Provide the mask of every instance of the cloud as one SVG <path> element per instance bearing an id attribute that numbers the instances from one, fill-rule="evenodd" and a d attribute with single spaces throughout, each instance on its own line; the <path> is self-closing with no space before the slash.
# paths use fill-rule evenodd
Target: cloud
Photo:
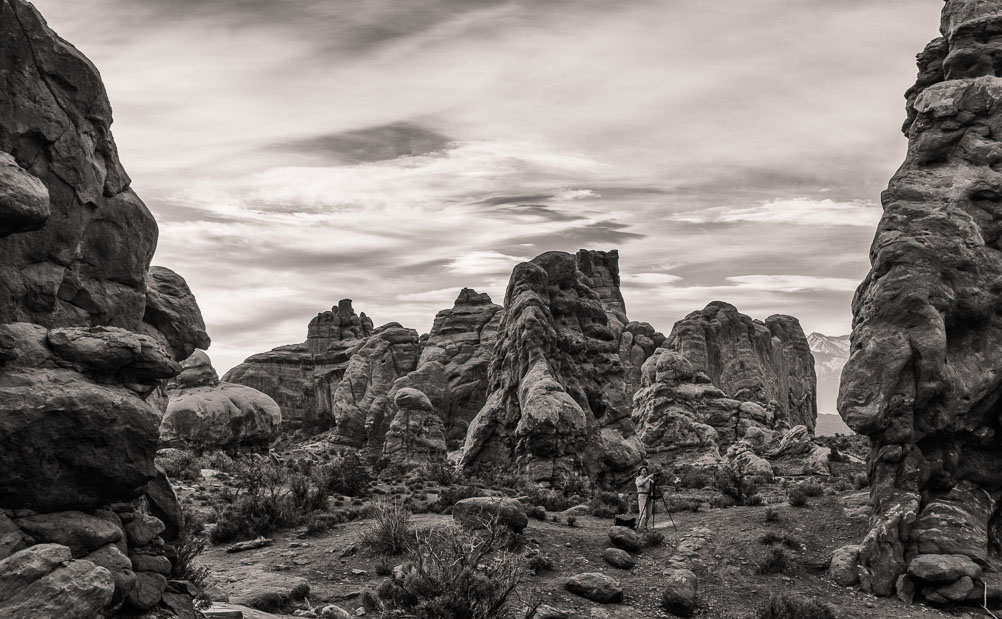
<path id="1" fill-rule="evenodd" d="M 526 258 L 507 255 L 494 251 L 474 251 L 459 257 L 449 263 L 448 268 L 453 272 L 464 275 L 485 275 L 510 272 L 514 266 L 527 260 Z"/>
<path id="2" fill-rule="evenodd" d="M 285 152 L 318 154 L 342 163 L 374 162 L 396 159 L 402 157 L 430 154 L 439 151 L 445 150 L 451 141 L 448 137 L 413 122 L 396 122 L 378 126 L 326 135 L 308 137 L 300 140 L 284 141 L 273 146 L 276 150 Z"/>
<path id="3" fill-rule="evenodd" d="M 772 224 L 787 224 L 807 226 L 857 226 L 874 230 L 882 212 L 876 203 L 860 200 L 840 202 L 827 199 L 792 198 L 764 201 L 755 206 L 735 208 L 719 207 L 675 215 L 671 217 L 675 221 L 700 224 L 709 223 L 735 223 L 742 222 Z"/>
<path id="4" fill-rule="evenodd" d="M 846 278 L 832 278 L 798 275 L 745 275 L 726 277 L 727 281 L 734 283 L 735 287 L 780 292 L 798 292 L 822 290 L 835 291 L 854 291 L 859 284 L 858 280 Z"/>

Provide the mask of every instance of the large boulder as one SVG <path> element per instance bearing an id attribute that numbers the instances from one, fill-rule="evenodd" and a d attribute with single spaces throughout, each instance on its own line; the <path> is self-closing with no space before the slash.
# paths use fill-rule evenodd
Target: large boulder
<path id="1" fill-rule="evenodd" d="M 696 610 L 697 602 L 697 589 L 698 583 L 696 575 L 688 569 L 679 568 L 669 570 L 666 574 L 666 581 L 662 593 L 661 604 L 668 612 L 678 617 L 691 617 Z"/>
<path id="2" fill-rule="evenodd" d="M 106 545 L 115 543 L 123 538 L 123 530 L 106 520 L 77 511 L 65 511 L 24 517 L 13 521 L 21 530 L 29 535 L 38 543 L 58 544 L 69 548 L 74 558 L 79 558 L 89 554 Z"/>
<path id="3" fill-rule="evenodd" d="M 281 410 L 277 403 L 264 393 L 243 385 L 220 382 L 206 354 L 202 351 L 197 351 L 182 364 L 183 369 L 176 384 L 169 389 L 169 402 L 160 424 L 160 445 L 171 447 L 227 448 L 246 447 L 267 448 L 278 432 L 282 421 Z"/>
<path id="4" fill-rule="evenodd" d="M 454 520 L 459 524 L 472 529 L 483 529 L 495 522 L 505 526 L 513 532 L 518 533 L 525 529 L 528 524 L 528 518 L 521 503 L 517 500 L 497 497 L 473 497 L 456 502 L 452 510 Z"/>
<path id="5" fill-rule="evenodd" d="M 812 475 L 829 476 L 831 472 L 830 465 L 831 449 L 814 442 L 806 426 L 798 425 L 790 430 L 785 434 L 776 448 L 767 454 L 767 459 L 771 462 L 774 473 L 778 475 Z"/>
<path id="6" fill-rule="evenodd" d="M 285 428 L 329 428 L 334 422 L 332 411 L 333 396 L 347 368 L 348 361 L 373 332 L 373 323 L 364 312 L 356 314 L 350 299 L 343 299 L 329 311 L 321 312 L 309 322 L 306 342 L 278 347 L 270 351 L 253 355 L 221 377 L 223 381 L 247 386 L 265 393 L 279 405 Z"/>
<path id="7" fill-rule="evenodd" d="M 69 549 L 55 544 L 39 544 L 18 553 L 0 562 L 0 617 L 58 617 L 62 619 L 91 619 L 102 615 L 104 609 L 111 604 L 116 590 L 116 582 L 110 571 L 87 560 L 71 560 Z"/>
<path id="8" fill-rule="evenodd" d="M 570 592 L 595 602 L 602 603 L 610 603 L 623 602 L 623 590 L 618 581 L 604 574 L 596 572 L 578 574 L 567 580 L 564 586 Z"/>
<path id="9" fill-rule="evenodd" d="M 641 459 L 642 447 L 634 436 L 622 359 L 619 354 L 622 331 L 621 300 L 612 289 L 618 287 L 618 278 L 612 278 L 609 268 L 596 269 L 595 263 L 604 264 L 601 252 L 579 252 L 578 257 L 561 252 L 549 252 L 514 268 L 506 295 L 505 306 L 488 372 L 489 394 L 485 404 L 471 424 L 463 450 L 462 466 L 470 471 L 504 468 L 524 475 L 531 481 L 558 485 L 571 475 L 582 475 L 600 484 L 619 484 L 631 477 Z M 590 269 L 597 280 L 585 273 Z"/>
<path id="10" fill-rule="evenodd" d="M 907 118 L 903 130 L 908 139 L 907 156 L 882 195 L 883 212 L 870 252 L 872 268 L 854 297 L 850 356 L 843 371 L 839 397 L 839 412 L 853 430 L 870 438 L 871 452 L 867 462 L 873 510 L 859 556 L 862 588 L 880 595 L 891 595 L 905 570 L 923 555 L 961 554 L 977 562 L 998 564 L 988 553 L 1002 544 L 1002 529 L 998 525 L 998 490 L 1002 485 L 1002 434 L 998 432 L 997 413 L 1002 384 L 1002 285 L 1002 219 L 1002 185 L 998 173 L 1000 137 L 996 128 L 1002 120 L 1002 82 L 994 65 L 1002 50 L 1002 14 L 995 3 L 972 0 L 948 0 L 942 9 L 941 34 L 918 57 L 919 77 L 907 94 Z M 950 599 L 931 589 L 926 599 L 942 603 Z"/>

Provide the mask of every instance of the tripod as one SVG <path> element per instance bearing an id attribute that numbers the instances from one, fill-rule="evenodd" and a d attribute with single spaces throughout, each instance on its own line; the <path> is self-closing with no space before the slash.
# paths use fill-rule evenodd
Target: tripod
<path id="1" fill-rule="evenodd" d="M 663 495 L 663 492 L 657 484 L 657 477 L 652 483 L 648 501 L 653 499 L 655 496 L 660 497 L 662 503 L 673 527 L 673 528 L 677 534 L 678 530 L 670 511 L 668 504 Z M 656 529 L 656 520 L 655 516 L 656 512 L 656 501 L 651 508 L 651 527 Z"/>

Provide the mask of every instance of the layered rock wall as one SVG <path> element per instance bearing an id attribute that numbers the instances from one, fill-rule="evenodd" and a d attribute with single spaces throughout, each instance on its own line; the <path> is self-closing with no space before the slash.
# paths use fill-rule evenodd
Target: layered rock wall
<path id="1" fill-rule="evenodd" d="M 1002 392 L 1002 231 L 1002 142 L 1002 7 L 982 0 L 950 0 L 944 5 L 940 37 L 918 55 L 919 77 L 907 94 L 907 157 L 881 197 L 884 210 L 870 253 L 872 268 L 854 297 L 850 357 L 842 373 L 838 410 L 852 429 L 870 437 L 872 448 L 868 463 L 873 510 L 871 529 L 858 550 L 858 580 L 864 589 L 882 595 L 915 588 L 924 599 L 939 603 L 982 598 L 987 581 L 990 597 L 997 596 L 1002 513 L 998 502 L 1002 489 L 1002 435 L 997 412 Z M 973 562 L 977 570 L 953 568 Z"/>

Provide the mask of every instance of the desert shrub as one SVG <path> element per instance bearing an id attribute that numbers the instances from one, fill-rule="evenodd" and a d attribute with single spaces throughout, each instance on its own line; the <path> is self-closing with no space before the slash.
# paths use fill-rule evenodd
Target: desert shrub
<path id="1" fill-rule="evenodd" d="M 735 500 L 732 496 L 725 494 L 714 496 L 710 501 L 710 508 L 726 508 L 733 507 L 737 504 Z"/>
<path id="2" fill-rule="evenodd" d="M 241 538 L 251 538 L 268 534 L 280 528 L 296 524 L 296 519 L 288 507 L 288 503 L 283 497 L 275 495 L 245 495 L 239 497 L 231 504 L 226 506 L 216 515 L 216 524 L 210 534 L 210 541 L 215 544 L 222 544 Z"/>
<path id="3" fill-rule="evenodd" d="M 715 485 L 724 495 L 733 499 L 733 505 L 745 505 L 748 497 L 756 495 L 757 489 L 757 482 L 755 477 L 745 476 L 735 469 L 728 467 L 721 467 L 717 472 L 715 479 Z"/>
<path id="4" fill-rule="evenodd" d="M 798 486 L 803 489 L 807 497 L 818 497 L 824 495 L 824 489 L 822 485 L 812 479 L 808 481 L 804 482 Z"/>
<path id="5" fill-rule="evenodd" d="M 537 554 L 529 559 L 528 564 L 528 568 L 534 575 L 538 575 L 544 572 L 552 571 L 554 568 L 554 562 L 548 555 L 542 554 Z"/>
<path id="6" fill-rule="evenodd" d="M 833 485 L 833 489 L 838 492 L 845 492 L 849 490 L 853 487 L 852 483 L 847 479 L 843 478 L 839 478 Z"/>
<path id="7" fill-rule="evenodd" d="M 200 462 L 202 468 L 218 470 L 227 473 L 232 472 L 236 466 L 235 461 L 229 455 L 222 451 L 213 451 L 202 455 Z"/>
<path id="8" fill-rule="evenodd" d="M 573 472 L 560 480 L 560 489 L 564 495 L 568 497 L 579 496 L 585 496 L 589 494 L 590 484 L 589 478 L 581 473 Z"/>
<path id="9" fill-rule="evenodd" d="M 374 506 L 373 511 L 374 522 L 363 534 L 361 543 L 377 554 L 395 556 L 403 553 L 406 548 L 411 536 L 410 522 L 411 512 L 404 507 L 400 502 L 381 501 Z"/>
<path id="10" fill-rule="evenodd" d="M 372 480 L 369 470 L 359 456 L 354 453 L 349 452 L 335 459 L 330 463 L 319 468 L 318 475 L 318 486 L 328 493 L 335 493 L 350 497 L 357 497 L 362 496 Z"/>
<path id="11" fill-rule="evenodd" d="M 378 592 L 387 617 L 406 617 L 418 619 L 485 619 L 503 616 L 508 598 L 516 588 L 520 578 L 520 563 L 519 556 L 506 550 L 502 532 L 504 527 L 495 522 L 483 532 L 469 532 L 454 525 L 439 527 L 415 534 L 408 545 L 407 554 L 409 561 L 399 579 L 395 577 L 384 582 Z"/>
<path id="12" fill-rule="evenodd" d="M 364 589 L 361 595 L 360 601 L 363 608 L 368 612 L 372 612 L 381 609 L 381 605 L 376 594 L 370 589 Z M 385 576 L 390 574 L 380 574 Z"/>
<path id="13" fill-rule="evenodd" d="M 852 479 L 853 485 L 857 490 L 861 490 L 869 486 L 869 481 L 867 475 L 864 473 L 856 473 Z"/>
<path id="14" fill-rule="evenodd" d="M 536 505 L 528 508 L 526 511 L 527 516 L 534 519 L 545 522 L 547 515 L 546 510 L 542 506 Z"/>
<path id="15" fill-rule="evenodd" d="M 197 481 L 201 476 L 201 467 L 196 457 L 189 451 L 171 448 L 161 450 L 156 454 L 155 461 L 163 470 L 167 477 L 173 480 Z"/>
<path id="16" fill-rule="evenodd" d="M 704 469 L 688 468 L 680 473 L 676 487 L 694 489 L 702 489 L 713 484 L 714 480 L 712 475 Z"/>
<path id="17" fill-rule="evenodd" d="M 765 520 L 767 523 L 778 522 L 780 519 L 779 513 L 777 509 L 773 507 L 767 507 L 765 511 Z"/>
<path id="18" fill-rule="evenodd" d="M 392 574 L 392 570 L 393 566 L 384 556 L 375 564 L 375 571 L 376 575 L 384 577 Z"/>
<path id="19" fill-rule="evenodd" d="M 798 507 L 805 507 L 808 501 L 808 497 L 807 493 L 801 485 L 790 487 L 787 493 L 788 501 L 791 506 Z"/>
<path id="20" fill-rule="evenodd" d="M 593 516 L 604 518 L 610 518 L 614 516 L 627 513 L 629 510 L 629 504 L 626 496 L 618 493 L 599 490 L 595 492 L 589 503 L 589 513 Z"/>
<path id="21" fill-rule="evenodd" d="M 529 502 L 535 505 L 542 505 L 547 512 L 555 512 L 562 511 L 580 503 L 575 501 L 574 498 L 556 490 L 546 489 L 536 486 L 532 486 L 524 489 L 525 495 L 529 497 Z"/>
<path id="22" fill-rule="evenodd" d="M 768 602 L 758 609 L 755 619 L 837 619 L 834 609 L 827 604 L 816 600 L 788 594 L 772 595 Z"/>
<path id="23" fill-rule="evenodd" d="M 311 536 L 320 535 L 327 532 L 336 526 L 355 519 L 354 517 L 350 518 L 347 515 L 352 513 L 351 510 L 340 510 L 333 512 L 314 512 L 309 515 L 306 520 L 306 534 Z"/>
<path id="24" fill-rule="evenodd" d="M 763 497 L 760 494 L 756 493 L 745 498 L 744 504 L 747 506 L 759 506 L 763 505 L 764 501 Z"/>
<path id="25" fill-rule="evenodd" d="M 483 496 L 484 492 L 474 486 L 464 485 L 462 486 L 455 486 L 442 489 L 436 502 L 429 506 L 429 510 L 439 513 L 449 513 L 456 502 L 467 498 Z"/>
<path id="26" fill-rule="evenodd" d="M 668 507 L 671 512 L 680 512 L 689 511 L 694 513 L 698 512 L 702 505 L 701 501 L 696 499 L 676 497 L 667 499 Z"/>
<path id="27" fill-rule="evenodd" d="M 664 545 L 665 541 L 665 535 L 661 531 L 654 529 L 648 529 L 642 531 L 639 536 L 642 544 L 646 547 L 660 547 Z"/>
<path id="28" fill-rule="evenodd" d="M 757 564 L 756 569 L 756 573 L 765 575 L 774 574 L 787 573 L 791 571 L 791 563 L 789 558 L 782 548 L 771 547 L 768 552 Z"/>
<path id="29" fill-rule="evenodd" d="M 300 513 L 304 514 L 324 509 L 326 507 L 327 497 L 326 491 L 322 488 L 318 488 L 314 489 L 311 484 L 311 480 L 305 475 L 301 473 L 293 473 L 289 481 L 289 498 L 291 503 L 291 507 Z"/>
<path id="30" fill-rule="evenodd" d="M 421 471 L 422 477 L 442 486 L 450 486 L 456 482 L 459 476 L 457 469 L 453 466 L 447 463 L 426 464 Z"/>
<path id="31" fill-rule="evenodd" d="M 205 550 L 205 541 L 201 534 L 204 529 L 204 522 L 196 513 L 184 511 L 184 525 L 177 540 L 170 544 L 176 556 L 172 562 L 170 578 L 174 580 L 183 580 L 192 583 L 199 593 L 195 601 L 197 608 L 206 608 L 210 603 L 205 593 L 210 572 L 207 567 L 194 565 L 195 559 Z"/>
<path id="32" fill-rule="evenodd" d="M 804 544 L 798 538 L 786 534 L 782 534 L 770 531 L 759 537 L 758 542 L 764 545 L 769 545 L 780 544 L 794 550 L 800 549 Z"/>
<path id="33" fill-rule="evenodd" d="M 301 601 L 306 599 L 310 593 L 310 586 L 306 583 L 298 583 L 289 593 L 289 599 L 293 601 Z"/>
<path id="34" fill-rule="evenodd" d="M 577 518 L 575 515 L 571 514 L 566 517 L 566 522 L 567 526 L 572 527 L 572 528 L 577 526 Z"/>

